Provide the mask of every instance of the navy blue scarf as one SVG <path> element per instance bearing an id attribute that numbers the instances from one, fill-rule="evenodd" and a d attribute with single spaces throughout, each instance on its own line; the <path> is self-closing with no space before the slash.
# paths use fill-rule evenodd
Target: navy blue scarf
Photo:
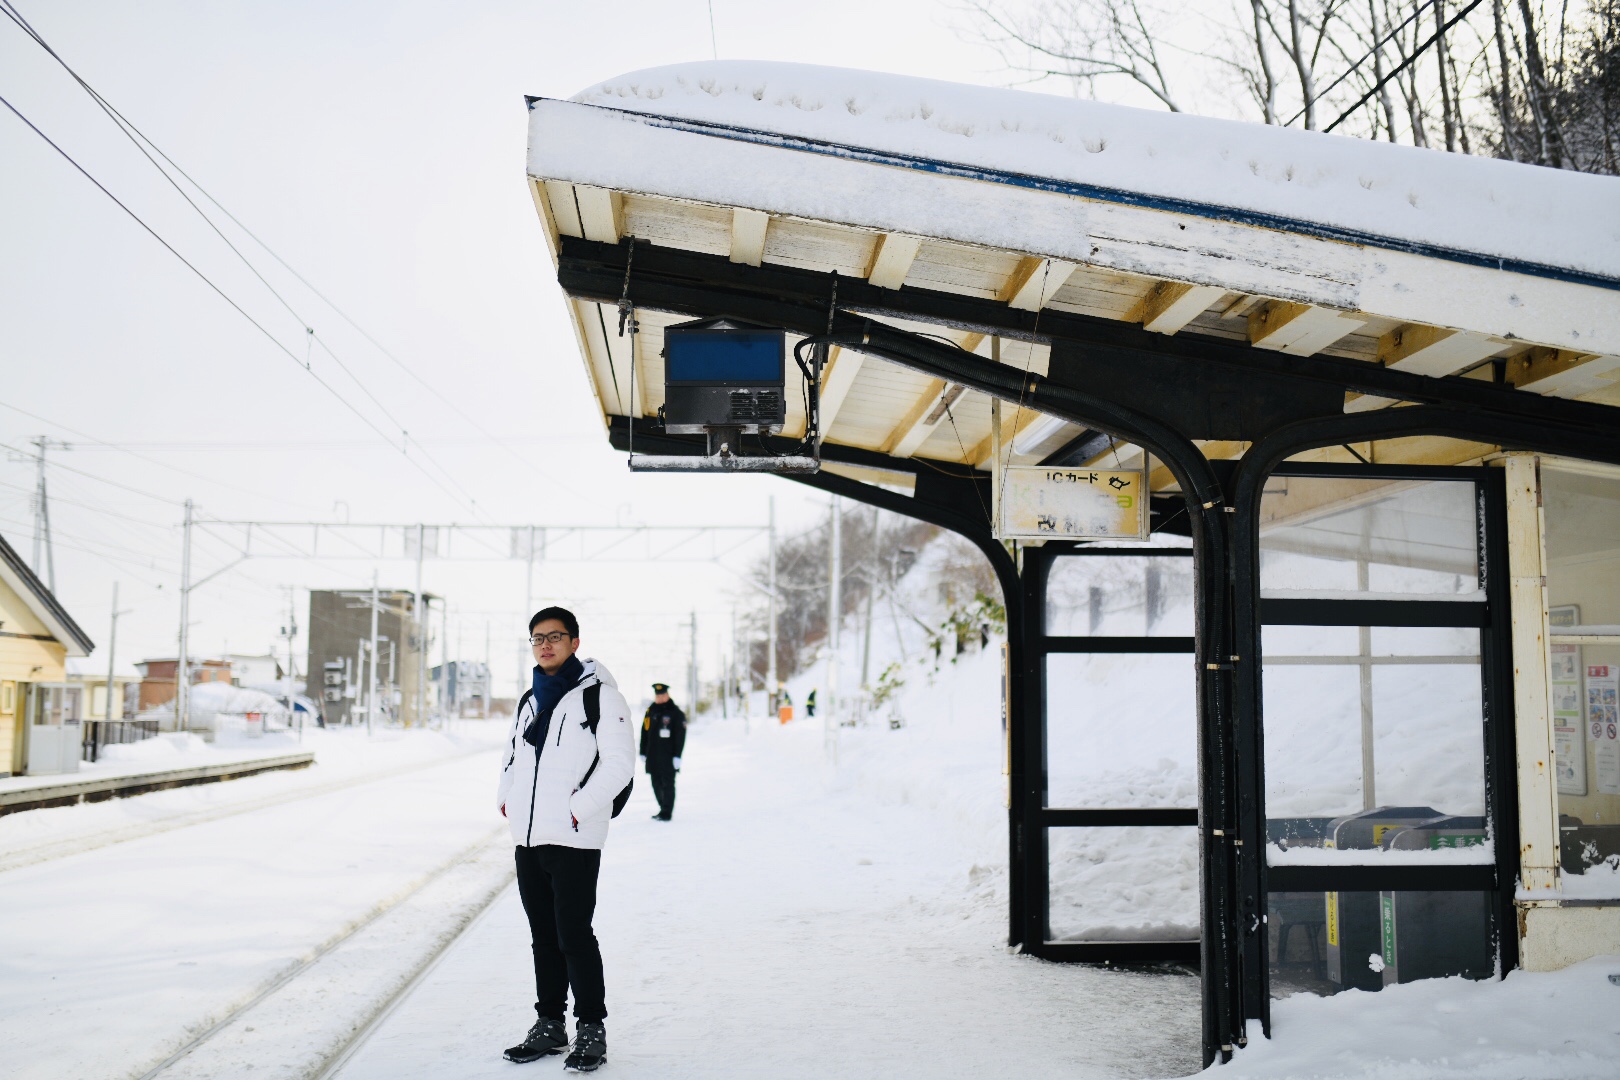
<path id="1" fill-rule="evenodd" d="M 535 718 L 524 732 L 524 740 L 539 748 L 545 741 L 553 711 L 562 698 L 580 681 L 584 674 L 583 664 L 576 656 L 570 656 L 554 675 L 547 675 L 539 665 L 534 667 L 532 692 Z"/>

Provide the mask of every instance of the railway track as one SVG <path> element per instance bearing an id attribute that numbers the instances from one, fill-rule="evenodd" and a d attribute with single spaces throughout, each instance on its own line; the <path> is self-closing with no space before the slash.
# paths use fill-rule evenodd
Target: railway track
<path id="1" fill-rule="evenodd" d="M 159 1062 L 128 1074 L 134 1080 L 202 1080 L 250 1074 L 261 1080 L 328 1080 L 398 1004 L 426 976 L 452 945 L 487 911 L 514 880 L 509 841 L 504 824 L 375 905 L 213 1019 Z"/>
<path id="2" fill-rule="evenodd" d="M 223 806 L 188 812 L 108 830 L 54 839 L 0 852 L 0 873 L 178 829 L 206 823 L 304 799 L 316 797 L 429 769 L 444 767 L 478 754 L 491 752 L 487 746 L 466 753 L 398 766 L 392 768 L 317 784 L 301 785 L 289 790 Z"/>

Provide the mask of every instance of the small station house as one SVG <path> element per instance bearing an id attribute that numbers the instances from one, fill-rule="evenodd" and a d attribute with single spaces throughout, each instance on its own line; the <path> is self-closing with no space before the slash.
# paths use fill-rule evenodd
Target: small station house
<path id="1" fill-rule="evenodd" d="M 1279 995 L 1558 967 L 1620 948 L 1620 302 L 1620 181 L 1432 150 L 1018 92 L 786 64 L 702 63 L 624 74 L 568 100 L 530 99 L 528 178 L 608 439 L 633 457 L 766 471 L 953 530 L 975 543 L 995 569 L 1007 606 L 1009 943 L 1044 959 L 1195 966 L 1202 974 L 1206 1060 L 1229 1054 Z M 777 428 L 692 435 L 667 422 L 666 330 L 701 319 L 703 327 L 777 328 L 791 353 Z M 1135 535 L 1022 535 L 1005 516 L 1030 467 L 1055 477 L 1135 477 L 1149 489 Z M 1091 916 L 1128 888 L 1150 896 L 1134 922 Z"/>

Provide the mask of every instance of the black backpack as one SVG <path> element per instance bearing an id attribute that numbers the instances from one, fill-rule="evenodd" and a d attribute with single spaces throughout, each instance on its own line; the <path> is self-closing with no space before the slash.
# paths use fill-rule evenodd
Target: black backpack
<path id="1" fill-rule="evenodd" d="M 587 687 L 583 693 L 587 719 L 583 726 L 587 726 L 595 738 L 600 719 L 600 699 L 601 683 L 597 682 Z M 614 798 L 612 802 L 612 817 L 618 817 L 626 805 L 633 789 L 634 782 L 633 777 Z M 580 782 L 579 788 L 583 788 L 593 774 L 600 761 L 600 755 L 598 750 L 591 765 Z"/>

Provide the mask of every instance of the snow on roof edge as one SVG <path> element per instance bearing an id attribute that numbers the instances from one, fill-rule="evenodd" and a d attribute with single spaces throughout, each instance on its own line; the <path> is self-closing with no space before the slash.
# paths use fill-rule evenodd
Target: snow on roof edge
<path id="1" fill-rule="evenodd" d="M 1620 179 L 1273 126 L 1146 110 L 1026 92 L 799 64 L 724 61 L 686 64 L 631 72 L 583 91 L 571 100 L 690 132 L 1212 218 L 1615 289 L 1620 287 Z"/>

